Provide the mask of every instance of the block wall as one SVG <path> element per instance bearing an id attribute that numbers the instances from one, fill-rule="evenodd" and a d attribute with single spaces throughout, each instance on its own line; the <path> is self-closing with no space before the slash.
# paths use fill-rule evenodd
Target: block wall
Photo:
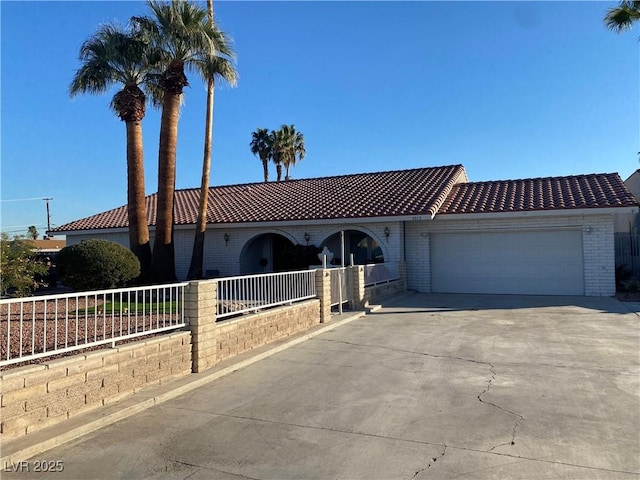
<path id="1" fill-rule="evenodd" d="M 216 336 L 217 348 L 216 363 L 254 348 L 303 331 L 320 322 L 320 303 L 318 299 L 314 299 L 289 306 L 275 308 L 239 319 L 222 322 L 216 325 Z"/>
<path id="2" fill-rule="evenodd" d="M 0 431 L 4 441 L 18 438 L 86 412 L 117 401 L 147 386 L 160 384 L 171 378 L 191 374 L 191 348 L 189 332 L 178 332 L 157 338 L 136 342 L 112 349 L 98 351 L 51 360 L 45 364 L 33 365 L 8 370 L 0 373 Z"/>

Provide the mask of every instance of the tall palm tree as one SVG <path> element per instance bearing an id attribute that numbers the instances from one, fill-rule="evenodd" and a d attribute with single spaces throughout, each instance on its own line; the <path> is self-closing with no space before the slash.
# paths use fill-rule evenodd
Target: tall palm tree
<path id="1" fill-rule="evenodd" d="M 187 277 L 191 279 L 203 278 L 204 246 L 206 227 L 211 164 L 214 96 L 215 79 L 220 79 L 233 86 L 237 81 L 237 73 L 231 61 L 227 58 L 215 56 L 205 72 L 207 79 L 207 99 L 205 127 L 204 152 L 198 215 L 190 265 Z M 213 0 L 207 0 L 208 20 L 210 26 L 214 29 Z"/>
<path id="2" fill-rule="evenodd" d="M 278 182 L 282 180 L 282 168 L 288 147 L 287 144 L 287 139 L 282 128 L 278 130 L 272 130 L 269 135 L 269 142 L 271 146 L 271 158 L 276 166 L 277 180 Z"/>
<path id="3" fill-rule="evenodd" d="M 219 57 L 229 61 L 235 57 L 225 33 L 207 21 L 207 11 L 201 7 L 184 0 L 173 0 L 170 4 L 154 0 L 149 0 L 148 4 L 154 17 L 134 17 L 133 21 L 148 33 L 161 53 L 163 70 L 159 77 L 159 87 L 163 93 L 158 162 L 158 184 L 156 225 L 152 264 L 152 273 L 156 282 L 175 281 L 175 260 L 173 238 L 173 215 L 175 184 L 176 152 L 178 132 L 178 122 L 183 88 L 189 84 L 184 70 L 191 71 L 206 79 L 211 77 L 210 72 Z"/>
<path id="4" fill-rule="evenodd" d="M 291 166 L 295 166 L 297 160 L 303 160 L 306 154 L 303 134 L 296 131 L 294 124 L 290 125 L 282 125 L 280 131 L 281 132 L 279 136 L 281 144 L 282 156 L 282 162 L 286 170 L 285 180 L 290 180 L 289 171 Z"/>
<path id="5" fill-rule="evenodd" d="M 110 104 L 111 108 L 126 125 L 127 157 L 127 205 L 130 248 L 141 263 L 141 281 L 147 281 L 151 262 L 151 252 L 145 198 L 144 163 L 142 133 L 142 123 L 146 110 L 146 96 L 141 87 L 146 85 L 157 58 L 141 31 L 134 28 L 125 29 L 115 24 L 108 24 L 102 26 L 82 44 L 79 56 L 82 66 L 76 71 L 69 88 L 70 97 L 85 93 L 102 94 L 117 83 L 124 87 L 115 94 Z"/>
<path id="6" fill-rule="evenodd" d="M 268 130 L 264 128 L 258 128 L 256 131 L 252 132 L 252 139 L 250 144 L 251 152 L 259 157 L 262 163 L 263 167 L 264 182 L 269 182 L 269 172 L 268 168 L 269 162 L 273 157 L 272 142 L 272 138 Z"/>
<path id="7" fill-rule="evenodd" d="M 619 6 L 609 9 L 604 20 L 607 27 L 619 33 L 630 29 L 634 24 L 640 20 L 640 1 L 625 1 L 620 2 Z"/>

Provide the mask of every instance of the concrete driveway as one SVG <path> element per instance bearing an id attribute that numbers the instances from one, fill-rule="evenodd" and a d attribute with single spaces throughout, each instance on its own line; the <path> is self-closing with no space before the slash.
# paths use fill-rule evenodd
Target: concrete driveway
<path id="1" fill-rule="evenodd" d="M 293 347 L 196 390 L 32 459 L 64 462 L 63 474 L 5 473 L 3 478 L 62 478 L 279 479 L 283 478 L 338 479 L 493 479 L 615 479 L 640 478 L 640 317 L 625 305 L 610 298 L 431 295 L 414 294 L 356 321 Z"/>

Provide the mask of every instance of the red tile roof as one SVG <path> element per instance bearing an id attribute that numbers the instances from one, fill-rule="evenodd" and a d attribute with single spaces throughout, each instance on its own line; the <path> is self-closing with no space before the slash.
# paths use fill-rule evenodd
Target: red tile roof
<path id="1" fill-rule="evenodd" d="M 209 188 L 209 196 L 207 220 L 209 224 L 310 220 L 399 216 L 435 215 L 455 183 L 466 180 L 466 174 L 462 165 L 447 166 L 285 181 L 213 187 Z M 122 228 L 128 225 L 126 205 L 115 209 L 57 227 L 51 232 L 61 232 L 98 229 Z M 199 189 L 176 190 L 175 203 L 175 225 L 187 225 L 196 223 L 199 196 Z M 150 225 L 155 225 L 156 194 L 147 197 L 148 220 Z"/>
<path id="2" fill-rule="evenodd" d="M 563 209 L 575 209 L 637 206 L 638 202 L 617 174 L 596 174 L 573 176 L 539 178 L 516 180 L 461 183 L 454 186 L 450 194 L 439 210 L 438 215 L 480 213 L 515 212 L 552 210 Z"/>

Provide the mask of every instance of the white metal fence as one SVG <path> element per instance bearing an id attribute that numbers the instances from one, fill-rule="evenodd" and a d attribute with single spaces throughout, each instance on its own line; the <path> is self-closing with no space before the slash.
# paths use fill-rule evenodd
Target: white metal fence
<path id="1" fill-rule="evenodd" d="M 254 312 L 264 308 L 288 304 L 316 297 L 315 270 L 301 271 L 263 274 L 222 278 L 217 280 L 217 318 L 222 319 L 248 312 Z"/>
<path id="2" fill-rule="evenodd" d="M 399 263 L 390 262 L 392 263 L 370 264 L 365 266 L 364 276 L 365 278 L 365 287 L 389 282 L 400 279 L 399 268 Z"/>
<path id="3" fill-rule="evenodd" d="M 347 286 L 347 270 L 345 267 L 329 268 L 331 285 L 331 307 L 337 306 L 341 309 L 342 304 L 349 301 Z"/>
<path id="4" fill-rule="evenodd" d="M 177 283 L 164 285 L 34 297 L 0 300 L 0 366 L 71 351 L 163 331 L 173 330 L 184 326 L 184 288 L 188 283 Z"/>

